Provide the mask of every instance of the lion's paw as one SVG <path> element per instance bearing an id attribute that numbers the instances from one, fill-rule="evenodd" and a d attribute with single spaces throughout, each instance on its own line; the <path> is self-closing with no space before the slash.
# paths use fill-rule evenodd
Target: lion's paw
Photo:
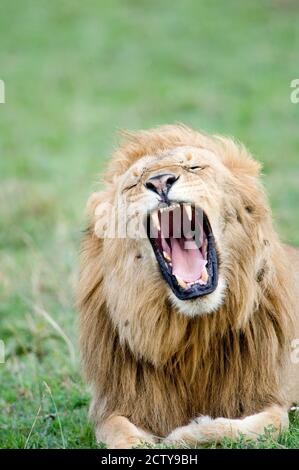
<path id="1" fill-rule="evenodd" d="M 109 445 L 109 448 L 116 449 L 130 449 L 138 447 L 145 447 L 149 444 L 154 444 L 154 442 L 150 442 L 150 439 L 145 440 L 144 438 L 137 436 L 130 436 L 115 442 Z"/>
<path id="2" fill-rule="evenodd" d="M 111 449 L 130 449 L 138 447 L 140 448 L 145 447 L 151 446 L 155 444 L 155 440 L 153 436 L 141 430 L 139 434 L 133 435 L 125 435 L 119 436 L 114 439 L 111 439 L 110 442 L 107 442 L 107 447 Z"/>
<path id="3" fill-rule="evenodd" d="M 192 421 L 191 423 L 185 426 L 177 428 L 173 431 L 165 438 L 163 442 L 167 445 L 176 445 L 178 446 L 193 445 L 197 443 L 204 443 L 208 442 L 207 438 L 208 438 L 207 432 L 214 420 L 207 416 L 201 416 Z"/>

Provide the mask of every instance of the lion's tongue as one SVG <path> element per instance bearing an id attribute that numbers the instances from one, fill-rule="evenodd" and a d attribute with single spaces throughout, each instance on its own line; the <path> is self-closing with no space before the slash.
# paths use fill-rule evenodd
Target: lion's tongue
<path id="1" fill-rule="evenodd" d="M 172 269 L 172 273 L 182 279 L 186 282 L 194 282 L 200 278 L 202 274 L 203 270 L 207 263 L 203 258 L 201 251 L 196 244 L 194 240 L 187 240 L 183 238 L 171 238 L 171 249 Z"/>

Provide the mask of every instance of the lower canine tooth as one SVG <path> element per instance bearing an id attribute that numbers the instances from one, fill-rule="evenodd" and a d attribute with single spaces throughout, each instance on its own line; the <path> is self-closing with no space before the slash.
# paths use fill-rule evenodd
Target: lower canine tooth
<path id="1" fill-rule="evenodd" d="M 185 289 L 187 287 L 187 283 L 182 279 L 180 277 L 176 276 L 177 281 L 180 286 Z"/>
<path id="2" fill-rule="evenodd" d="M 167 262 L 171 262 L 171 258 L 164 250 L 163 253 L 164 258 Z"/>
<path id="3" fill-rule="evenodd" d="M 206 267 L 204 267 L 201 277 L 201 280 L 205 283 L 207 283 L 209 278 L 209 277 Z"/>

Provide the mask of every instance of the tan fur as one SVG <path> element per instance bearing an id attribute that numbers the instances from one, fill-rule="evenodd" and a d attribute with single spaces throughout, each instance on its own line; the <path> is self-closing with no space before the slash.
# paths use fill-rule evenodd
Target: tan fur
<path id="1" fill-rule="evenodd" d="M 178 427 L 184 426 L 199 415 L 236 419 L 258 413 L 271 406 L 284 407 L 299 399 L 299 391 L 285 382 L 285 377 L 299 377 L 298 366 L 288 367 L 290 355 L 289 342 L 299 334 L 298 294 L 294 286 L 293 264 L 272 227 L 271 214 L 259 178 L 259 164 L 253 160 L 244 148 L 227 138 L 207 136 L 183 126 L 165 126 L 157 129 L 126 135 L 126 141 L 114 155 L 104 178 L 104 190 L 92 196 L 89 202 L 90 225 L 82 244 L 81 271 L 78 298 L 80 314 L 80 340 L 84 369 L 93 389 L 92 419 L 98 429 L 112 416 L 126 417 L 135 426 L 157 436 L 166 436 Z M 167 286 L 161 276 L 147 239 L 139 240 L 101 237 L 97 224 L 101 217 L 100 204 L 107 202 L 114 206 L 117 197 L 129 204 L 136 204 L 139 212 L 154 204 L 143 185 L 147 177 L 166 167 L 180 176 L 173 193 L 174 198 L 188 198 L 203 208 L 208 215 L 215 235 L 221 263 L 220 274 L 225 286 L 221 305 L 211 296 L 201 302 L 188 301 L 183 307 L 171 297 Z M 208 165 L 204 171 L 195 175 L 185 169 L 185 164 L 196 159 Z M 184 313 L 190 304 L 190 315 Z M 111 436 L 110 446 L 116 445 Z"/>
<path id="2" fill-rule="evenodd" d="M 277 437 L 280 432 L 288 426 L 288 415 L 286 410 L 281 407 L 274 405 L 259 413 L 239 419 L 232 419 L 218 418 L 213 420 L 208 417 L 201 417 L 188 425 L 175 430 L 168 436 L 164 442 L 168 444 L 177 443 L 191 445 L 195 442 L 206 443 L 214 442 L 219 443 L 224 437 L 232 439 L 238 439 L 241 433 L 246 440 L 253 440 L 264 434 L 265 430 L 272 431 L 272 437 Z"/>
<path id="3" fill-rule="evenodd" d="M 111 416 L 105 421 L 104 425 L 97 429 L 96 436 L 98 442 L 109 442 L 110 447 L 123 449 L 124 448 L 130 448 L 142 444 L 143 442 L 150 443 L 154 443 L 154 441 L 149 433 L 144 432 L 143 430 L 139 429 L 126 418 L 122 416 Z"/>

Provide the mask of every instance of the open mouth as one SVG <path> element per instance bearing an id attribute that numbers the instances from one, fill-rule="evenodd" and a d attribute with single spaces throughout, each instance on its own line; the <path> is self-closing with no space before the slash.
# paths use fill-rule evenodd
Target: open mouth
<path id="1" fill-rule="evenodd" d="M 173 203 L 173 204 L 158 208 L 150 213 L 147 218 L 147 234 L 152 246 L 163 277 L 176 296 L 183 301 L 209 294 L 216 289 L 218 282 L 218 260 L 214 236 L 207 215 L 201 209 L 189 204 L 181 203 Z"/>

